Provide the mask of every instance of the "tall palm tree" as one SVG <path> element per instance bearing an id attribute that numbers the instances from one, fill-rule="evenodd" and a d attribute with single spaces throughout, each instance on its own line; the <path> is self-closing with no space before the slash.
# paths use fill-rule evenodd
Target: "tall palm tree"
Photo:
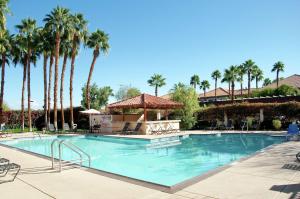
<path id="1" fill-rule="evenodd" d="M 225 69 L 222 80 L 221 79 L 221 83 L 225 83 L 224 82 L 228 83 L 228 96 L 230 99 L 231 93 L 231 83 L 229 75 L 230 77 L 230 71 L 227 69 Z"/>
<path id="2" fill-rule="evenodd" d="M 27 53 L 25 43 L 25 37 L 24 39 L 23 35 L 17 35 L 14 40 L 12 47 L 12 62 L 16 65 L 20 63 L 23 67 L 23 77 L 22 86 L 21 105 L 21 128 L 22 132 L 24 131 L 25 121 L 24 112 L 24 108 L 25 90 L 27 73 L 27 66 L 26 62 L 27 58 L 26 57 Z"/>
<path id="3" fill-rule="evenodd" d="M 254 62 L 250 59 L 246 61 L 245 60 L 244 64 L 243 64 L 248 77 L 248 97 L 250 97 L 251 81 L 252 80 L 251 77 L 253 70 L 255 66 L 255 62 Z"/>
<path id="4" fill-rule="evenodd" d="M 228 79 L 231 83 L 231 96 L 232 102 L 234 101 L 234 97 L 235 85 L 235 81 L 237 81 L 238 77 L 238 66 L 231 65 L 233 66 L 230 66 L 228 71 L 229 71 L 228 75 Z"/>
<path id="5" fill-rule="evenodd" d="M 150 86 L 155 87 L 155 96 L 158 96 L 158 88 L 162 87 L 162 86 L 166 85 L 166 81 L 165 83 L 166 78 L 163 78 L 163 76 L 159 74 L 153 74 L 155 75 L 151 76 L 149 80 L 147 81 Z"/>
<path id="6" fill-rule="evenodd" d="M 274 64 L 272 69 L 271 72 L 275 72 L 276 70 L 276 83 L 278 89 L 279 83 L 279 73 L 284 71 L 285 66 L 284 63 L 283 63 L 280 61 L 279 61 Z"/>
<path id="7" fill-rule="evenodd" d="M 61 38 L 67 28 L 68 23 L 67 23 L 70 19 L 69 9 L 64 8 L 60 7 L 57 7 L 52 10 L 50 14 L 46 15 L 46 16 L 43 21 L 46 22 L 46 28 L 47 28 L 52 31 L 55 36 L 55 57 L 54 88 L 54 108 L 53 106 L 54 112 L 54 126 L 56 130 L 58 129 L 57 122 L 57 99 L 58 79 L 59 55 Z"/>
<path id="8" fill-rule="evenodd" d="M 8 7 L 8 4 L 9 0 L 0 0 L 0 29 L 2 30 L 6 30 L 6 16 L 9 12 L 10 14 L 10 11 Z"/>
<path id="9" fill-rule="evenodd" d="M 258 89 L 258 82 L 263 80 L 264 76 L 263 78 L 263 71 L 257 66 L 255 66 L 253 70 L 253 71 L 252 75 L 255 80 L 256 85 L 256 89 Z"/>
<path id="10" fill-rule="evenodd" d="M 195 74 L 195 75 L 192 76 L 190 80 L 190 85 L 192 85 L 196 91 L 197 84 L 198 85 L 200 85 L 200 80 L 199 76 Z"/>
<path id="11" fill-rule="evenodd" d="M 3 106 L 4 96 L 4 92 L 5 74 L 5 68 L 6 64 L 9 64 L 8 60 L 10 56 L 10 52 L 11 48 L 12 37 L 7 30 L 0 30 L 0 49 L 1 59 L 0 57 L 1 64 L 0 62 L 2 70 L 1 71 L 1 81 L 0 100 L 0 120 L 2 123 Z"/>
<path id="12" fill-rule="evenodd" d="M 266 86 L 272 83 L 271 79 L 269 78 L 265 78 L 263 84 L 263 86 Z"/>
<path id="13" fill-rule="evenodd" d="M 211 76 L 215 82 L 215 102 L 217 99 L 216 95 L 217 83 L 218 79 L 222 78 L 221 77 L 221 74 L 219 70 L 216 70 L 212 72 Z"/>
<path id="14" fill-rule="evenodd" d="M 37 34 L 36 20 L 28 18 L 29 19 L 24 19 L 22 20 L 20 25 L 15 25 L 18 30 L 20 35 L 22 35 L 25 40 L 24 44 L 26 49 L 26 57 L 27 77 L 27 86 L 28 104 L 28 123 L 29 131 L 32 131 L 31 111 L 31 85 L 30 78 L 31 74 L 30 65 L 32 59 L 31 57 L 33 53 L 35 44 L 36 42 L 36 32 Z"/>
<path id="15" fill-rule="evenodd" d="M 238 77 L 237 80 L 240 84 L 240 88 L 241 92 L 240 93 L 243 98 L 243 89 L 244 75 L 246 74 L 246 70 L 243 64 L 242 64 L 238 66 L 237 69 L 237 73 Z"/>
<path id="16" fill-rule="evenodd" d="M 200 89 L 202 89 L 204 93 L 204 97 L 206 97 L 206 90 L 210 88 L 210 85 L 208 81 L 206 80 L 205 80 L 201 82 L 200 85 Z"/>
<path id="17" fill-rule="evenodd" d="M 61 114 L 61 119 L 62 127 L 64 130 L 64 125 L 65 121 L 64 116 L 63 96 L 64 90 L 64 79 L 66 68 L 67 60 L 70 54 L 71 42 L 71 35 L 69 30 L 67 30 L 64 35 L 62 39 L 61 46 L 61 51 L 60 51 L 63 56 L 63 62 L 61 76 L 60 92 L 60 96 Z"/>
<path id="18" fill-rule="evenodd" d="M 87 43 L 87 47 L 95 49 L 93 51 L 93 59 L 91 64 L 88 78 L 86 88 L 86 94 L 87 106 L 89 110 L 90 108 L 90 83 L 93 71 L 96 61 L 100 54 L 100 52 L 107 53 L 109 49 L 109 45 L 108 40 L 109 40 L 108 33 L 107 35 L 104 31 L 97 29 L 96 31 L 92 33 L 88 39 Z"/>
<path id="19" fill-rule="evenodd" d="M 84 18 L 82 14 L 74 14 L 76 15 L 71 15 L 71 20 L 72 24 L 71 29 L 73 36 L 72 40 L 71 59 L 70 81 L 69 93 L 70 95 L 70 123 L 72 130 L 74 125 L 73 112 L 73 79 L 75 64 L 75 58 L 77 54 L 78 48 L 79 44 L 80 46 L 81 41 L 85 42 L 87 35 L 87 22 Z"/>

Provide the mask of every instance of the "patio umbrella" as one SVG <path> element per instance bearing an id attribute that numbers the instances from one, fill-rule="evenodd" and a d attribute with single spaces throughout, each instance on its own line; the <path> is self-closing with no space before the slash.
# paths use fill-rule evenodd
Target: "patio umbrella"
<path id="1" fill-rule="evenodd" d="M 80 111 L 80 113 L 84 114 L 89 115 L 89 125 L 91 131 L 91 115 L 96 115 L 101 114 L 101 112 L 97 110 L 93 109 L 86 109 L 88 110 Z"/>

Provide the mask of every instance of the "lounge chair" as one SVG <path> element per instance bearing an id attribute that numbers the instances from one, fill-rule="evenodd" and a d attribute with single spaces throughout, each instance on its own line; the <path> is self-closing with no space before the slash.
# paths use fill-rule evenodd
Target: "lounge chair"
<path id="1" fill-rule="evenodd" d="M 54 126 L 55 125 L 51 124 L 49 126 L 49 131 L 51 132 L 55 132 L 56 131 Z"/>
<path id="2" fill-rule="evenodd" d="M 286 136 L 286 140 L 290 140 L 290 138 L 293 138 L 299 135 L 299 129 L 297 125 L 298 124 L 290 124 L 288 128 Z"/>
<path id="3" fill-rule="evenodd" d="M 132 134 L 139 131 L 142 125 L 143 124 L 139 122 L 139 124 L 138 122 L 136 126 L 133 130 L 129 130 L 129 128 L 127 131 L 123 131 L 123 133 L 130 134 Z"/>
<path id="4" fill-rule="evenodd" d="M 234 128 L 233 121 L 231 120 L 229 120 L 225 128 L 227 129 L 225 130 L 234 130 Z"/>
<path id="5" fill-rule="evenodd" d="M 217 129 L 217 122 L 218 121 L 214 120 L 211 122 L 211 126 L 206 128 L 208 130 L 213 130 Z"/>
<path id="6" fill-rule="evenodd" d="M 128 122 L 127 121 L 124 125 L 123 129 L 121 131 L 117 131 L 117 132 L 124 133 L 129 130 L 130 123 Z"/>
<path id="7" fill-rule="evenodd" d="M 64 123 L 64 129 L 63 127 L 64 131 L 70 131 L 70 128 L 68 123 Z"/>
<path id="8" fill-rule="evenodd" d="M 101 125 L 99 124 L 95 125 L 93 125 L 92 129 L 92 133 L 101 133 Z"/>
<path id="9" fill-rule="evenodd" d="M 5 163 L 0 165 L 0 175 L 1 173 L 0 177 L 4 177 L 9 173 L 7 172 L 12 171 L 16 170 L 16 171 L 12 179 L 3 181 L 0 181 L 0 185 L 1 183 L 12 182 L 13 182 L 18 174 L 21 168 L 21 166 L 17 164 L 13 163 L 9 163 L 9 161 L 8 161 Z"/>
<path id="10" fill-rule="evenodd" d="M 4 130 L 6 130 L 5 125 L 5 123 L 2 123 L 0 126 L 0 138 L 10 137 L 11 135 L 9 133 Z"/>

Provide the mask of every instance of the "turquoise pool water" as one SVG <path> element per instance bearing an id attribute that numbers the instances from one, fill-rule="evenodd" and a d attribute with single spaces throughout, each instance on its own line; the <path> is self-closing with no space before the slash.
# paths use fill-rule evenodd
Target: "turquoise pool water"
<path id="1" fill-rule="evenodd" d="M 0 143 L 51 157 L 51 143 L 55 138 L 64 139 L 68 139 L 68 141 L 78 146 L 92 157 L 91 167 L 97 169 L 129 177 L 167 186 L 171 186 L 219 167 L 230 163 L 273 144 L 282 142 L 285 138 L 258 134 L 222 134 L 221 136 L 211 135 L 191 135 L 187 138 L 180 138 L 181 144 L 172 147 L 154 148 L 149 147 L 150 140 L 142 139 L 136 139 L 118 138 L 102 136 L 83 136 L 69 137 L 63 136 L 59 137 L 53 136 L 41 139 L 37 138 L 33 139 L 18 139 L 10 141 L 4 141 Z M 78 156 L 68 149 L 66 147 L 63 151 L 63 160 L 69 160 L 76 159 Z M 55 153 L 57 157 L 57 149 Z"/>

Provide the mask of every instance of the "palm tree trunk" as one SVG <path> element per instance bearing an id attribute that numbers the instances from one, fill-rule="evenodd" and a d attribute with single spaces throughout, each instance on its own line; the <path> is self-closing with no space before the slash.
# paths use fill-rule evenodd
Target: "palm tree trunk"
<path id="1" fill-rule="evenodd" d="M 216 93 L 217 85 L 217 77 L 215 80 L 215 101 L 217 101 Z"/>
<path id="2" fill-rule="evenodd" d="M 30 68 L 30 64 L 31 54 L 31 50 L 29 47 L 28 51 L 27 62 L 27 87 L 28 103 L 28 122 L 29 132 L 33 131 L 32 130 L 31 111 L 31 90 L 30 75 L 31 77 L 30 71 L 31 73 Z"/>
<path id="3" fill-rule="evenodd" d="M 25 88 L 27 73 L 27 64 L 24 64 L 23 67 L 23 77 L 22 90 L 21 105 L 21 128 L 23 133 L 25 129 L 25 116 L 24 118 L 25 113 L 24 113 L 25 111 L 24 110 L 25 92 Z"/>
<path id="4" fill-rule="evenodd" d="M 44 122 L 46 128 L 47 126 L 47 66 L 48 56 L 46 52 L 44 52 L 44 62 L 43 66 L 44 82 Z"/>
<path id="5" fill-rule="evenodd" d="M 3 120 L 3 105 L 4 93 L 5 73 L 5 68 L 6 54 L 4 53 L 2 53 L 2 64 L 1 68 L 2 66 L 1 79 L 1 86 L 0 101 L 0 121 L 2 124 Z"/>
<path id="6" fill-rule="evenodd" d="M 158 94 L 158 86 L 156 84 L 155 89 L 155 95 L 157 98 Z"/>
<path id="7" fill-rule="evenodd" d="M 231 94 L 231 82 L 229 80 L 228 85 L 229 91 L 228 94 L 230 100 Z"/>
<path id="8" fill-rule="evenodd" d="M 53 66 L 54 58 L 53 53 L 52 51 L 50 57 L 49 72 L 48 93 L 48 105 L 47 120 L 48 124 L 47 125 L 47 129 L 49 129 L 51 121 L 51 84 L 52 80 Z"/>
<path id="9" fill-rule="evenodd" d="M 65 124 L 64 115 L 63 99 L 64 83 L 64 78 L 66 67 L 67 60 L 68 56 L 68 51 L 66 51 L 64 55 L 63 62 L 61 77 L 60 93 L 60 97 L 61 111 L 61 122 L 63 130 L 64 130 L 64 122 Z"/>
<path id="10" fill-rule="evenodd" d="M 86 91 L 87 107 L 89 110 L 90 108 L 90 83 L 94 67 L 97 57 L 95 56 L 93 56 L 93 60 L 90 68 L 87 84 Z"/>
<path id="11" fill-rule="evenodd" d="M 194 85 L 194 89 L 196 90 L 196 83 L 192 84 Z"/>
<path id="12" fill-rule="evenodd" d="M 72 51 L 71 63 L 70 80 L 70 86 L 69 90 L 70 98 L 70 122 L 71 128 L 72 130 L 74 125 L 73 110 L 73 81 L 74 69 L 75 65 L 74 67 L 76 52 L 77 45 L 76 40 L 76 36 L 75 34 L 73 38 Z"/>
<path id="13" fill-rule="evenodd" d="M 241 81 L 240 85 L 241 93 L 240 91 L 241 94 L 242 99 L 243 97 L 243 83 Z"/>
<path id="14" fill-rule="evenodd" d="M 248 99 L 250 96 L 250 91 L 251 83 L 251 79 L 250 75 L 251 75 L 249 71 L 248 74 Z"/>
<path id="15" fill-rule="evenodd" d="M 55 40 L 55 64 L 54 81 L 54 113 L 54 127 L 56 131 L 58 130 L 57 121 L 57 100 L 58 76 L 59 59 L 60 43 L 60 34 L 57 30 Z"/>
<path id="16" fill-rule="evenodd" d="M 203 89 L 204 93 L 204 96 L 206 100 L 206 89 Z"/>
<path id="17" fill-rule="evenodd" d="M 256 76 L 256 89 L 258 89 L 258 78 Z"/>
<path id="18" fill-rule="evenodd" d="M 277 72 L 276 76 L 276 80 L 277 88 L 279 87 L 279 70 L 277 70 L 276 74 Z"/>
<path id="19" fill-rule="evenodd" d="M 233 81 L 231 84 L 231 89 L 232 87 L 231 91 L 232 89 L 232 94 L 231 98 L 232 100 L 232 104 L 234 101 L 234 95 L 235 83 Z"/>

